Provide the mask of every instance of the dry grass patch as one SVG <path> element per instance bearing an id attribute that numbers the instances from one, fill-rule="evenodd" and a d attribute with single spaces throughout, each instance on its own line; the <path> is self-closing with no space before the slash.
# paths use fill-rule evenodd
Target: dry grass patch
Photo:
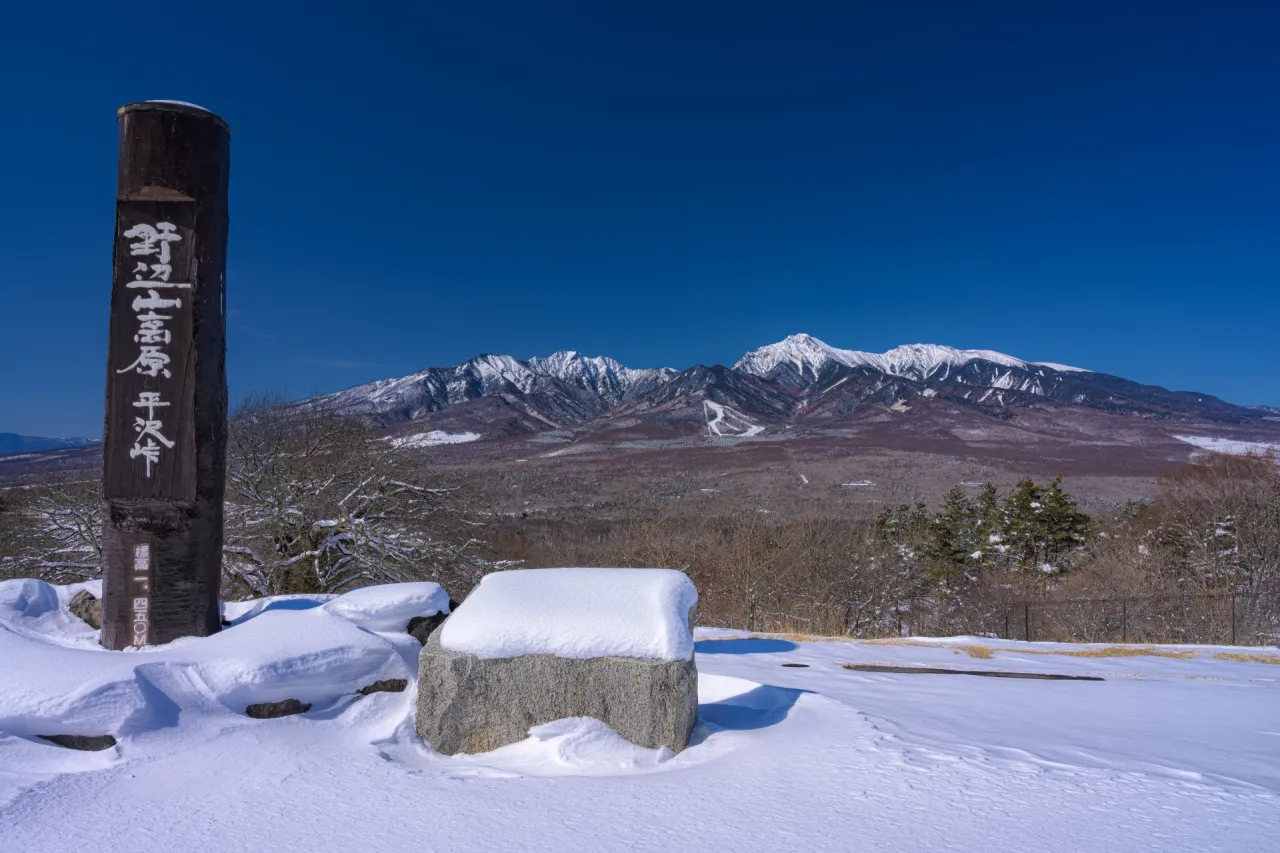
<path id="1" fill-rule="evenodd" d="M 753 633 L 746 636 L 750 639 L 780 639 L 798 643 L 805 642 L 844 642 L 848 643 L 860 641 L 852 637 L 846 636 L 831 636 L 807 634 L 794 632 L 779 632 L 777 633 Z"/>
<path id="2" fill-rule="evenodd" d="M 1023 649 L 1015 650 L 1020 654 L 1053 655 L 1087 658 L 1109 658 L 1151 656 L 1174 659 L 1194 659 L 1197 655 L 1196 650 L 1172 650 L 1158 649 L 1153 646 L 1107 646 L 1100 648 L 1066 651 L 1055 650 Z"/>
<path id="3" fill-rule="evenodd" d="M 996 651 L 989 647 L 974 644 L 954 643 L 939 643 L 915 641 L 909 638 L 890 638 L 884 639 L 858 641 L 870 645 L 905 646 L 923 648 L 950 649 L 957 653 L 964 652 L 973 658 L 984 659 L 990 659 Z"/>
<path id="4" fill-rule="evenodd" d="M 1223 652 L 1214 655 L 1214 659 L 1268 664 L 1275 665 L 1280 665 L 1280 655 L 1257 653 Z"/>
<path id="5" fill-rule="evenodd" d="M 1095 658 L 1157 657 L 1171 659 L 1196 659 L 1197 651 L 1193 649 L 1178 650 L 1157 648 L 1153 645 L 1112 645 L 1074 650 L 1058 650 L 1023 648 L 995 648 L 969 643 L 951 643 L 929 642 L 915 638 L 901 638 L 863 639 L 794 633 L 758 634 L 748 636 L 763 639 L 784 639 L 796 642 L 842 642 L 863 645 L 948 649 L 979 659 L 991 659 L 997 651 L 1019 654 Z M 1221 659 L 1280 664 L 1279 656 L 1241 653 L 1223 653 L 1215 656 Z"/>

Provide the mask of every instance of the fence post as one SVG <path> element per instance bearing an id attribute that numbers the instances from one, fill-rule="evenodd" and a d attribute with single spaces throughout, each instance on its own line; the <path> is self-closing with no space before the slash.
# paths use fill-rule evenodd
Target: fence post
<path id="1" fill-rule="evenodd" d="M 1236 594 L 1233 592 L 1231 596 L 1231 643 L 1233 646 L 1237 644 L 1237 631 Z"/>
<path id="2" fill-rule="evenodd" d="M 1007 607 L 1004 616 L 1004 640 L 1010 640 L 1010 614 L 1011 608 Z"/>
<path id="3" fill-rule="evenodd" d="M 1029 625 L 1029 603 L 1024 601 L 1024 631 L 1025 641 L 1031 642 L 1031 637 Z"/>
<path id="4" fill-rule="evenodd" d="M 1127 643 L 1127 599 L 1122 599 L 1122 643 Z"/>

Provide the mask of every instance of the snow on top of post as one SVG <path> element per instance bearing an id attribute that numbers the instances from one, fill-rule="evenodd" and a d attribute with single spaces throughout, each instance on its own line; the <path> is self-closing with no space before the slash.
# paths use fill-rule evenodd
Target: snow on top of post
<path id="1" fill-rule="evenodd" d="M 620 657 L 665 660 L 689 660 L 695 647 L 688 618 L 698 599 L 695 587 L 681 571 L 660 569 L 561 568 L 505 571 L 487 575 L 441 628 L 440 641 L 443 649 L 485 658 L 504 658 L 530 654 L 546 654 L 569 658 Z"/>
<path id="2" fill-rule="evenodd" d="M 137 111 L 165 111 L 183 113 L 209 119 L 216 123 L 230 135 L 231 129 L 226 120 L 208 108 L 189 102 L 177 100 L 163 99 L 155 99 L 125 104 L 119 107 L 116 112 L 118 117 Z"/>
<path id="3" fill-rule="evenodd" d="M 213 112 L 202 106 L 189 102 L 178 100 L 152 99 L 144 102 L 154 104 L 165 104 L 183 106 L 194 108 L 207 112 Z"/>

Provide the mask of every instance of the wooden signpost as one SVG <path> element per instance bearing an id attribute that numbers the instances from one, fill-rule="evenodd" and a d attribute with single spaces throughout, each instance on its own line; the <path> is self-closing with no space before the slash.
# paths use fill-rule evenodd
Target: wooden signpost
<path id="1" fill-rule="evenodd" d="M 225 259 L 228 228 L 229 128 L 221 118 L 197 106 L 172 102 L 142 102 L 120 107 L 118 115 L 120 141 L 104 439 L 104 583 L 101 644 L 111 650 L 167 642 L 183 636 L 205 636 L 221 630 L 219 608 L 227 406 L 225 362 Z"/>

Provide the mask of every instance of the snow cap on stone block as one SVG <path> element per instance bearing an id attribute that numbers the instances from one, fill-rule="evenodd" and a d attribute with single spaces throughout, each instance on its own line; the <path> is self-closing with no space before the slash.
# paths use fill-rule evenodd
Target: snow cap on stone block
<path id="1" fill-rule="evenodd" d="M 665 569 L 564 568 L 503 571 L 486 576 L 441 628 L 440 643 L 443 649 L 484 658 L 505 658 L 538 653 L 576 659 L 616 657 L 674 661 L 691 659 L 695 647 L 688 620 L 697 600 L 696 588 L 683 572 Z"/>

